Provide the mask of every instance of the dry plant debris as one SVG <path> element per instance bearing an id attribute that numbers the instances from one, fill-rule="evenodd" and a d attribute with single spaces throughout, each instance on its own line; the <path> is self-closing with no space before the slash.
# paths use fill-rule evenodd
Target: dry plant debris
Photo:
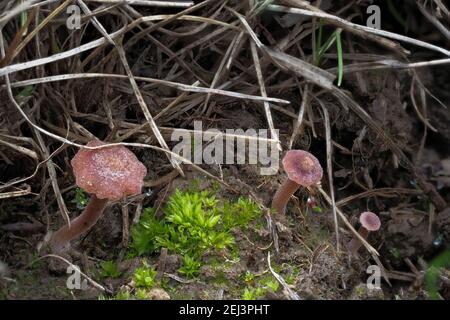
<path id="1" fill-rule="evenodd" d="M 110 0 L 7 0 L 0 2 L 0 261 L 3 270 L 0 274 L 0 298 L 61 298 L 57 290 L 43 293 L 24 272 L 32 270 L 33 277 L 47 277 L 64 287 L 64 282 L 39 263 L 55 258 L 72 267 L 71 259 L 45 254 L 43 248 L 53 231 L 68 223 L 88 201 L 82 189 L 77 190 L 70 160 L 80 148 L 90 152 L 104 148 L 130 148 L 147 169 L 143 192 L 107 207 L 104 219 L 78 242 L 71 255 L 95 290 L 78 293 L 80 297 L 99 298 L 99 292 L 123 298 L 156 297 L 130 281 L 135 269 L 151 278 L 158 264 L 158 277 L 150 282 L 164 284 L 164 298 L 250 298 L 327 299 L 367 298 L 366 293 L 358 294 L 368 266 L 375 265 L 381 268 L 385 298 L 450 298 L 448 268 L 439 274 L 438 292 L 428 293 L 425 274 L 439 252 L 448 250 L 450 235 L 449 209 L 450 103 L 450 7 L 442 0 L 391 1 L 217 0 L 190 1 Z M 193 182 L 199 191 L 213 190 L 218 198 L 235 200 L 242 196 L 256 202 L 264 220 L 249 222 L 249 228 L 235 229 L 236 251 L 225 249 L 218 255 L 227 262 L 221 265 L 208 256 L 194 281 L 176 274 L 181 258 L 164 248 L 159 256 L 147 255 L 144 264 L 127 256 L 131 231 L 151 207 L 159 220 L 176 189 L 191 189 Z M 174 152 L 174 133 L 201 134 L 194 124 L 201 120 L 204 129 L 219 129 L 204 135 L 203 153 L 219 139 L 235 139 L 244 143 L 271 144 L 281 156 L 293 149 L 309 150 L 326 169 L 320 186 L 298 190 L 286 207 L 286 216 L 271 212 L 271 199 L 285 178 L 283 170 L 260 176 L 257 164 L 200 163 Z M 357 233 L 359 212 L 375 211 L 382 220 L 382 228 L 368 238 Z M 367 7 L 375 4 L 382 8 L 381 30 L 367 25 Z M 354 238 L 367 249 L 352 259 L 343 244 Z M 183 271 L 195 269 L 197 261 L 183 257 Z M 104 286 L 94 268 L 116 281 Z M 264 137 L 244 134 L 246 129 L 268 130 Z M 395 280 L 410 291 L 397 290 L 390 286 Z M 107 142 L 103 145 L 86 145 L 95 138 Z"/>

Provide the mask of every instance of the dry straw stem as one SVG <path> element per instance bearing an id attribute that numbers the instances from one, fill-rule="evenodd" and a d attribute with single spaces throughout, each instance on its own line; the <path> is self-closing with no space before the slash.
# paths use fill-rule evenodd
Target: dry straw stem
<path id="1" fill-rule="evenodd" d="M 55 166 L 51 159 L 46 162 L 47 169 L 50 177 L 53 190 L 55 194 L 56 198 L 61 214 L 70 229 L 70 221 L 69 212 L 63 198 L 58 184 L 56 171 Z M 45 144 L 39 131 L 35 127 L 34 131 L 39 144 L 41 148 L 43 154 L 45 158 L 50 158 L 50 154 Z"/>
<path id="2" fill-rule="evenodd" d="M 302 60 L 266 46 L 261 42 L 244 17 L 233 9 L 227 7 L 227 9 L 237 16 L 256 45 L 262 50 L 269 55 L 270 58 L 280 67 L 284 70 L 290 70 L 298 74 L 306 79 L 327 89 L 332 89 L 332 81 L 334 80 L 335 76 L 324 70 Z"/>
<path id="3" fill-rule="evenodd" d="M 193 1 L 163 1 L 141 0 L 85 0 L 88 2 L 94 2 L 108 4 L 134 5 L 141 6 L 157 7 L 178 8 L 186 8 L 190 7 L 194 5 Z"/>
<path id="4" fill-rule="evenodd" d="M 0 14 L 0 29 L 2 29 L 5 24 L 11 19 L 22 12 L 27 10 L 32 7 L 35 3 L 39 1 L 40 0 L 25 0 L 21 2 L 20 2 L 17 6 Z M 53 0 L 56 1 L 60 1 L 58 0 Z"/>
<path id="5" fill-rule="evenodd" d="M 301 131 L 304 118 L 305 111 L 310 102 L 310 88 L 308 83 L 306 83 L 304 87 L 303 93 L 302 96 L 302 101 L 298 114 L 289 143 L 289 149 L 291 149 L 294 142 Z"/>
<path id="6" fill-rule="evenodd" d="M 424 125 L 434 132 L 438 132 L 438 130 L 434 127 L 429 122 L 426 118 L 426 115 L 422 114 L 422 113 L 419 109 L 416 99 L 415 88 L 416 90 L 416 80 L 417 76 L 415 74 L 412 79 L 412 82 L 410 88 L 410 98 L 413 105 L 415 111 L 417 115 Z M 424 89 L 417 85 L 420 96 L 420 97 L 425 114 L 426 112 L 426 93 Z"/>
<path id="7" fill-rule="evenodd" d="M 36 10 L 32 10 L 27 19 L 16 33 L 14 37 L 11 41 L 7 49 L 6 50 L 5 58 L 1 59 L 0 62 L 0 67 L 6 65 L 12 61 L 14 52 L 21 43 L 23 37 L 26 33 L 31 24 L 31 23 L 35 18 L 38 11 Z"/>
<path id="8" fill-rule="evenodd" d="M 186 9 L 174 15 L 169 18 L 152 25 L 134 35 L 125 45 L 124 49 L 128 48 L 128 47 L 133 45 L 142 37 L 162 27 L 179 18 L 197 10 L 217 0 L 207 0 Z M 127 31 L 130 30 L 141 23 L 143 18 L 141 18 L 136 20 L 128 26 Z"/>
<path id="9" fill-rule="evenodd" d="M 198 16 L 188 15 L 179 16 L 175 19 L 183 20 L 185 19 L 195 21 L 202 22 L 199 26 L 195 27 L 189 31 L 185 32 L 177 32 L 160 26 L 157 30 L 167 35 L 175 38 L 180 37 L 194 36 L 205 29 L 209 24 L 228 25 L 220 20 L 215 19 L 221 11 L 222 5 L 211 16 L 207 18 L 202 16 Z M 143 17 L 137 10 L 130 6 L 125 6 L 125 10 L 130 14 L 136 19 L 148 19 L 152 20 L 154 16 L 155 17 L 160 17 L 164 16 L 166 19 L 173 18 L 174 15 L 155 15 Z M 144 23 L 148 26 L 152 26 L 151 22 Z M 162 20 L 158 18 L 154 20 Z"/>
<path id="10" fill-rule="evenodd" d="M 336 77 L 332 74 L 324 70 L 302 60 L 298 58 L 292 56 L 280 51 L 274 50 L 268 47 L 264 46 L 265 51 L 266 51 L 275 63 L 277 65 L 286 71 L 293 72 L 309 81 L 313 82 L 319 86 L 328 90 L 331 90 L 333 86 L 333 81 Z"/>
<path id="11" fill-rule="evenodd" d="M 450 23 L 450 12 L 447 8 L 442 2 L 442 0 L 434 0 L 435 5 L 436 4 L 443 14 L 447 16 L 447 19 Z"/>
<path id="12" fill-rule="evenodd" d="M 250 100 L 262 102 L 266 101 L 268 102 L 284 104 L 290 104 L 290 101 L 282 99 L 269 97 L 263 97 L 225 90 L 200 87 L 193 85 L 188 85 L 170 81 L 144 77 L 135 77 L 136 80 L 162 85 L 183 91 L 208 94 L 208 93 L 226 96 L 246 100 Z M 10 85 L 13 87 L 23 87 L 31 85 L 46 83 L 57 81 L 69 80 L 85 78 L 111 78 L 128 79 L 127 75 L 123 75 L 100 73 L 77 73 L 75 74 L 66 74 L 39 78 L 15 82 Z M 0 69 L 1 74 L 2 69 Z"/>
<path id="13" fill-rule="evenodd" d="M 139 201 L 136 206 L 136 208 L 134 216 L 132 222 L 133 225 L 138 223 L 142 214 L 143 210 L 143 206 L 142 201 Z M 178 176 L 178 171 L 174 170 L 171 172 L 175 172 Z"/>
<path id="14" fill-rule="evenodd" d="M 336 242 L 336 249 L 339 253 L 340 246 L 339 235 L 339 228 L 337 216 L 337 210 L 336 206 L 334 189 L 333 176 L 332 158 L 333 154 L 333 149 L 331 141 L 331 127 L 329 115 L 328 111 L 321 101 L 319 99 L 319 103 L 322 109 L 324 118 L 325 131 L 326 135 L 327 167 L 328 178 L 330 193 L 333 217 L 335 226 Z"/>
<path id="15" fill-rule="evenodd" d="M 402 194 L 411 195 L 418 195 L 422 194 L 422 191 L 416 189 L 396 188 L 382 188 L 378 189 L 373 189 L 362 192 L 358 194 L 352 195 L 342 199 L 335 203 L 337 207 L 341 207 L 354 200 L 363 199 L 369 197 L 378 197 L 393 198 L 397 197 Z"/>
<path id="16" fill-rule="evenodd" d="M 226 28 L 224 29 L 229 29 L 237 31 L 241 30 L 239 28 L 231 24 L 217 20 L 205 17 L 188 15 L 179 16 L 175 15 L 170 15 L 164 14 L 166 15 L 158 15 L 146 16 L 139 18 L 139 21 L 142 22 L 160 21 L 163 20 L 172 19 L 190 21 L 200 22 L 212 25 L 216 25 Z"/>
<path id="17" fill-rule="evenodd" d="M 270 271 L 277 281 L 280 283 L 290 299 L 293 300 L 301 300 L 300 296 L 295 292 L 294 292 L 283 278 L 279 274 L 274 271 L 271 265 L 271 261 L 270 252 L 268 252 L 267 260 L 268 262 L 268 266 Z"/>
<path id="18" fill-rule="evenodd" d="M 30 176 L 20 179 L 14 180 L 4 184 L 0 185 L 0 190 L 12 187 L 13 186 L 22 183 L 35 177 L 41 167 L 44 165 L 55 155 L 64 147 L 64 143 L 63 145 L 54 151 L 48 158 L 37 164 L 37 165 L 34 171 Z"/>
<path id="19" fill-rule="evenodd" d="M 128 204 L 124 203 L 121 207 L 122 215 L 122 243 L 121 243 L 124 248 L 126 248 L 128 247 L 129 239 L 129 231 L 130 233 L 129 226 L 129 213 Z"/>
<path id="20" fill-rule="evenodd" d="M 0 140 L 0 144 L 1 144 L 10 148 L 16 151 L 26 155 L 31 158 L 37 161 L 39 160 L 38 154 L 34 151 L 24 147 L 20 146 L 19 145 L 10 143 L 1 139 Z"/>
<path id="21" fill-rule="evenodd" d="M 251 48 L 252 56 L 260 88 L 261 94 L 263 97 L 267 97 L 267 94 L 264 82 L 259 59 L 255 44 L 254 42 L 250 42 Z M 266 117 L 271 133 L 271 137 L 277 141 L 277 146 L 278 150 L 282 150 L 280 142 L 277 134 L 274 127 L 272 115 L 270 109 L 269 103 L 266 100 L 264 103 L 264 108 Z"/>
<path id="22" fill-rule="evenodd" d="M 172 170 L 171 172 L 161 177 L 154 180 L 148 181 L 144 181 L 144 186 L 149 188 L 153 188 L 163 184 L 167 184 L 168 183 L 177 177 L 179 174 L 177 170 Z M 134 218 L 133 221 L 134 224 L 136 219 L 136 218 Z M 138 209 L 135 210 L 138 211 Z"/>
<path id="23" fill-rule="evenodd" d="M 182 128 L 176 128 L 166 127 L 160 126 L 159 129 L 163 136 L 164 137 L 171 137 L 175 133 L 182 134 L 180 133 L 193 134 L 199 134 L 203 135 L 206 140 L 221 138 L 226 139 L 237 139 L 251 141 L 257 141 L 263 143 L 268 143 L 275 144 L 279 142 L 274 139 L 270 138 L 266 138 L 247 134 L 242 135 L 238 134 L 233 134 L 219 131 L 215 132 L 195 130 Z M 121 121 L 116 124 L 122 128 L 125 128 L 126 133 L 117 138 L 115 141 L 119 142 L 129 138 L 133 135 L 138 133 L 149 132 L 145 129 L 148 129 L 148 123 L 139 124 L 130 123 Z M 109 121 L 102 117 L 90 117 L 91 121 L 107 124 Z M 59 129 L 46 122 L 43 123 L 56 131 L 62 131 Z M 90 140 L 93 139 L 86 139 L 86 142 Z M 119 132 L 120 135 L 120 129 Z"/>
<path id="24" fill-rule="evenodd" d="M 151 128 L 159 143 L 163 149 L 169 151 L 169 147 L 162 136 L 148 108 L 140 91 L 136 81 L 128 64 L 125 53 L 121 45 L 116 47 L 123 64 L 126 72 L 128 76 L 129 80 L 139 104 L 140 105 L 145 117 Z M 184 173 L 178 163 L 172 160 L 169 154 L 167 154 L 168 159 L 181 175 L 184 176 Z"/>
<path id="25" fill-rule="evenodd" d="M 173 108 L 179 104 L 182 100 L 188 96 L 188 92 L 186 91 L 184 92 L 183 92 L 175 99 L 170 103 L 153 118 L 156 120 L 157 120 Z M 196 80 L 192 85 L 194 87 L 195 87 L 199 86 L 200 82 L 200 81 Z"/>
<path id="26" fill-rule="evenodd" d="M 0 68 L 0 76 L 10 74 L 19 71 L 43 65 L 60 60 L 76 55 L 91 49 L 98 47 L 108 41 L 104 38 L 98 39 L 72 49 L 59 53 L 53 55 L 48 57 L 37 59 L 31 61 L 15 64 Z M 126 27 L 122 27 L 121 29 L 108 35 L 113 39 L 117 37 L 123 33 L 126 29 Z"/>
<path id="27" fill-rule="evenodd" d="M 338 207 L 335 207 L 337 213 L 341 219 L 347 227 L 362 243 L 369 252 L 373 255 L 379 256 L 379 254 L 376 249 L 371 246 L 354 228 L 343 213 Z M 319 192 L 323 195 L 324 199 L 331 205 L 333 205 L 333 202 L 329 195 L 319 186 L 318 188 Z"/>
<path id="28" fill-rule="evenodd" d="M 416 1 L 418 7 L 421 12 L 437 29 L 450 41 L 450 31 L 433 15 L 426 10 L 426 9 L 420 1 Z"/>
<path id="29" fill-rule="evenodd" d="M 199 26 L 188 32 L 182 33 L 170 31 L 161 27 L 157 30 L 173 38 L 181 37 L 193 36 L 205 29 L 208 25 L 212 25 L 216 24 L 220 26 L 231 27 L 235 27 L 221 21 L 213 19 L 220 13 L 224 3 L 217 8 L 210 18 L 207 18 L 199 16 L 192 16 L 188 15 L 178 16 L 175 19 L 202 22 Z M 161 69 L 165 66 L 173 59 L 177 62 L 205 86 L 209 86 L 208 82 L 188 65 L 182 58 L 180 54 L 174 52 L 148 33 L 144 35 L 158 46 L 162 52 L 166 53 L 170 57 L 164 63 L 159 64 L 159 69 Z M 135 18 L 137 18 L 146 25 L 151 27 L 154 24 L 150 21 L 157 20 L 165 20 L 174 18 L 175 15 L 153 15 L 144 17 L 130 6 L 126 6 L 126 10 Z M 137 27 L 143 32 L 143 27 L 139 26 Z M 133 20 L 130 16 L 129 20 Z"/>
<path id="30" fill-rule="evenodd" d="M 232 52 L 235 45 L 238 40 L 241 33 L 237 35 L 236 35 L 230 43 L 224 55 L 211 83 L 210 88 L 211 89 L 215 88 L 223 73 L 225 64 L 227 60 L 231 55 Z M 207 110 L 209 101 L 212 94 L 208 93 L 204 103 L 204 106 L 202 111 L 203 113 Z"/>
<path id="31" fill-rule="evenodd" d="M 63 257 L 58 255 L 52 254 L 47 254 L 31 262 L 30 265 L 34 264 L 36 262 L 45 258 L 54 258 L 62 261 L 71 267 L 82 275 L 88 281 L 96 288 L 102 291 L 102 292 L 106 292 L 110 294 L 114 293 L 113 292 L 98 283 L 81 271 L 79 267 L 75 265 Z"/>
<path id="32" fill-rule="evenodd" d="M 271 238 L 272 238 L 275 251 L 278 254 L 280 250 L 279 243 L 279 238 L 277 230 L 277 227 L 273 220 L 273 219 L 270 213 L 270 209 L 266 208 L 264 208 L 265 213 L 266 212 L 265 216 L 267 224 L 267 229 L 269 230 Z"/>
<path id="33" fill-rule="evenodd" d="M 58 7 L 54 10 L 46 17 L 45 17 L 39 25 L 29 33 L 17 47 L 14 51 L 10 57 L 7 57 L 8 61 L 12 61 L 39 32 L 41 30 L 55 17 L 61 13 L 72 1 L 73 0 L 66 0 Z"/>
<path id="34" fill-rule="evenodd" d="M 3 199 L 17 197 L 25 196 L 26 195 L 31 194 L 31 186 L 27 185 L 26 184 L 26 188 L 22 190 L 13 191 L 4 193 L 0 193 L 0 199 Z"/>
<path id="35" fill-rule="evenodd" d="M 81 6 L 82 10 L 88 15 L 91 15 L 90 19 L 93 23 L 93 24 L 97 29 L 110 44 L 114 46 L 116 45 L 113 39 L 111 38 L 106 30 L 98 20 L 96 16 L 91 14 L 92 13 L 88 6 L 81 0 L 77 0 L 78 5 Z"/>
<path id="36" fill-rule="evenodd" d="M 344 73 L 347 74 L 353 73 L 361 71 L 375 70 L 394 69 L 413 69 L 448 64 L 450 64 L 450 58 L 446 58 L 444 59 L 439 59 L 427 61 L 414 62 L 410 63 L 406 63 L 393 59 L 386 59 L 369 62 L 365 62 L 352 64 L 347 64 L 344 68 Z M 333 74 L 338 74 L 338 68 L 334 67 L 326 70 Z"/>
<path id="37" fill-rule="evenodd" d="M 320 18 L 321 18 L 342 28 L 347 31 L 356 33 L 361 36 L 371 34 L 396 40 L 415 45 L 421 47 L 440 52 L 447 56 L 450 56 L 450 51 L 435 45 L 391 32 L 356 24 L 336 16 L 324 12 L 316 8 L 301 0 L 281 0 L 285 3 L 307 9 L 292 8 L 276 5 L 269 5 L 267 9 L 279 12 L 284 12 L 298 14 Z M 379 38 L 379 40 L 385 40 L 387 39 Z M 393 46 L 398 47 L 394 42 Z M 404 52 L 407 53 L 407 51 L 403 49 Z"/>

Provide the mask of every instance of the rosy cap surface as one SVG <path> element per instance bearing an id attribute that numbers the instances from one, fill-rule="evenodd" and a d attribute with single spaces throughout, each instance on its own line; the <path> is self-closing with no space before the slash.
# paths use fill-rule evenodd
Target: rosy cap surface
<path id="1" fill-rule="evenodd" d="M 381 226 L 381 222 L 379 218 L 375 213 L 369 212 L 363 212 L 360 216 L 360 222 L 364 228 L 370 231 L 378 231 Z"/>
<path id="2" fill-rule="evenodd" d="M 298 184 L 306 187 L 317 184 L 321 181 L 323 174 L 323 170 L 317 158 L 310 153 L 302 150 L 292 150 L 288 151 L 282 161 L 284 169 L 286 172 L 290 180 L 292 180 Z"/>
<path id="3" fill-rule="evenodd" d="M 77 185 L 88 193 L 95 194 L 98 198 L 103 199 L 118 200 L 124 197 L 141 193 L 143 184 L 143 180 L 147 173 L 147 169 L 130 150 L 123 146 L 115 146 L 106 148 L 94 150 L 84 149 L 79 150 L 71 161 Z M 93 140 L 86 145 L 92 147 L 100 146 L 107 144 L 98 140 Z"/>

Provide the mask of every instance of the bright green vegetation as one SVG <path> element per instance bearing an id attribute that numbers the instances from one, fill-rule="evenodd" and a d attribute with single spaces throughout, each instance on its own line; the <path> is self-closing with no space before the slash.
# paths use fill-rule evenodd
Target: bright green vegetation
<path id="1" fill-rule="evenodd" d="M 183 264 L 181 268 L 178 271 L 182 274 L 188 277 L 192 278 L 198 275 L 199 271 L 200 271 L 201 263 L 194 258 L 190 257 L 189 255 L 185 255 L 183 258 Z"/>
<path id="2" fill-rule="evenodd" d="M 434 300 L 443 300 L 439 293 L 438 288 L 438 284 L 439 276 L 441 272 L 441 268 L 442 269 L 450 266 L 450 250 L 446 250 L 437 257 L 431 262 L 430 266 L 427 270 L 425 275 L 426 289 L 430 298 Z"/>
<path id="3" fill-rule="evenodd" d="M 89 199 L 86 193 L 80 188 L 76 188 L 75 193 L 75 197 L 73 201 L 76 205 L 78 209 L 84 209 L 87 205 L 89 201 Z"/>
<path id="4" fill-rule="evenodd" d="M 144 300 L 148 299 L 148 291 L 144 289 L 139 288 L 137 289 L 136 290 L 135 295 L 138 300 Z"/>
<path id="5" fill-rule="evenodd" d="M 236 201 L 220 200 L 210 191 L 182 191 L 178 190 L 170 197 L 164 210 L 164 216 L 160 219 L 156 218 L 154 208 L 145 208 L 139 223 L 131 230 L 131 255 L 136 256 L 148 255 L 157 252 L 162 247 L 167 248 L 170 252 L 182 255 L 183 263 L 179 271 L 183 275 L 191 278 L 197 276 L 203 263 L 201 258 L 207 253 L 221 252 L 223 249 L 236 255 L 235 240 L 232 232 L 232 228 L 247 228 L 251 221 L 261 216 L 261 210 L 255 202 L 247 198 L 241 197 Z"/>
<path id="6" fill-rule="evenodd" d="M 247 271 L 244 276 L 244 279 L 246 286 L 243 291 L 241 299 L 246 300 L 255 300 L 263 296 L 270 290 L 275 293 L 279 290 L 280 286 L 277 280 L 270 274 L 263 276 L 259 279 L 251 272 Z"/>
<path id="7" fill-rule="evenodd" d="M 148 294 L 149 290 L 157 285 L 156 277 L 157 273 L 155 269 L 147 264 L 145 261 L 143 261 L 141 267 L 136 268 L 134 272 L 132 277 L 135 284 L 135 288 L 131 292 L 127 289 L 121 290 L 114 295 L 110 296 L 103 294 L 99 295 L 98 300 L 144 300 L 148 299 Z M 116 275 L 118 271 L 116 272 L 111 270 L 116 270 L 115 267 L 111 267 L 116 264 L 109 261 L 102 264 L 102 274 L 105 273 Z M 109 270 L 106 273 L 105 270 Z"/>
<path id="8" fill-rule="evenodd" d="M 16 97 L 17 98 L 21 99 L 29 97 L 32 95 L 35 89 L 34 86 L 25 86 L 24 89 L 21 90 Z"/>
<path id="9" fill-rule="evenodd" d="M 314 53 L 313 52 L 314 58 L 314 65 L 319 66 L 322 58 L 325 53 L 329 50 L 334 43 L 336 43 L 336 46 L 338 58 L 338 81 L 337 85 L 341 86 L 343 78 L 344 65 L 343 60 L 343 51 L 342 47 L 341 34 L 342 30 L 338 29 L 332 33 L 326 42 L 322 45 L 323 29 L 323 20 L 320 18 L 318 35 L 316 37 L 316 43 Z"/>
<path id="10" fill-rule="evenodd" d="M 149 266 L 146 262 L 144 262 L 142 267 L 137 268 L 134 273 L 134 276 L 133 276 L 136 287 L 141 288 L 152 288 L 156 283 L 156 277 L 157 273 L 155 269 L 154 268 Z"/>
<path id="11" fill-rule="evenodd" d="M 260 288 L 260 287 L 258 288 L 246 287 L 244 290 L 242 297 L 243 300 L 255 300 L 259 298 L 260 297 L 264 296 L 265 292 L 264 289 Z"/>
<path id="12" fill-rule="evenodd" d="M 100 273 L 102 277 L 107 278 L 116 278 L 120 277 L 121 273 L 118 269 L 118 267 L 116 263 L 112 261 L 106 261 L 101 264 L 101 269 Z"/>
<path id="13" fill-rule="evenodd" d="M 216 196 L 218 188 L 212 188 L 207 191 L 200 191 L 198 186 L 194 185 L 186 191 L 177 190 L 168 199 L 161 218 L 156 217 L 154 208 L 145 208 L 139 222 L 132 227 L 129 256 L 133 257 L 150 255 L 158 253 L 161 248 L 167 248 L 170 253 L 182 255 L 182 263 L 178 270 L 179 274 L 187 278 L 199 277 L 202 266 L 209 264 L 216 276 L 216 283 L 219 287 L 229 281 L 221 267 L 239 262 L 239 249 L 235 242 L 233 230 L 238 228 L 245 231 L 253 221 L 258 222 L 262 214 L 258 205 L 250 199 L 241 197 L 234 201 L 220 199 Z M 127 300 L 132 299 L 148 299 L 148 291 L 155 287 L 163 287 L 173 298 L 184 293 L 178 293 L 176 289 L 164 282 L 160 283 L 156 280 L 157 270 L 143 259 L 140 266 L 136 268 L 131 277 L 134 283 L 134 289 L 121 291 L 109 298 L 102 295 L 99 299 Z M 238 287 L 237 295 L 243 294 L 245 299 L 256 299 L 264 295 L 269 288 L 274 291 L 278 290 L 278 283 L 272 279 L 261 278 L 251 281 L 252 274 L 248 272 L 245 289 Z M 101 277 L 115 278 L 121 275 L 116 264 L 112 261 L 107 261 L 101 264 Z M 77 193 L 77 203 L 81 202 L 83 193 Z"/>
<path id="14" fill-rule="evenodd" d="M 98 300 L 129 300 L 131 299 L 131 295 L 130 292 L 126 291 L 120 291 L 114 296 L 110 297 L 104 294 L 101 294 L 98 296 Z"/>

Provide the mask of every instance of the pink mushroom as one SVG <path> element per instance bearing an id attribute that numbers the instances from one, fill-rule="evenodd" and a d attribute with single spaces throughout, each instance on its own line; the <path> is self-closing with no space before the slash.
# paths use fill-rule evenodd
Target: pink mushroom
<path id="1" fill-rule="evenodd" d="M 285 213 L 286 206 L 291 196 L 298 190 L 300 186 L 307 187 L 313 186 L 319 184 L 323 175 L 323 170 L 317 158 L 310 153 L 302 150 L 292 150 L 287 152 L 282 161 L 283 166 L 288 176 L 288 178 L 280 187 L 277 191 L 272 201 L 272 207 L 277 213 L 281 214 Z"/>
<path id="2" fill-rule="evenodd" d="M 370 232 L 377 231 L 381 226 L 381 222 L 379 218 L 375 213 L 371 212 L 363 212 L 360 216 L 360 220 L 361 226 L 358 231 L 362 238 L 367 239 Z M 362 242 L 355 236 L 349 243 L 348 248 L 349 252 L 353 255 L 357 253 L 359 249 L 362 245 Z"/>
<path id="3" fill-rule="evenodd" d="M 108 202 L 112 200 L 119 200 L 127 196 L 140 194 L 143 184 L 143 180 L 147 173 L 147 169 L 136 157 L 130 150 L 123 146 L 115 146 L 99 149 L 81 149 L 74 157 L 71 162 L 77 185 L 92 195 L 89 203 L 81 215 L 71 221 L 70 228 L 67 225 L 58 230 L 53 236 L 51 240 L 51 247 L 54 252 L 62 252 L 68 249 L 71 240 L 90 229 L 95 224 L 102 214 Z M 106 144 L 98 140 L 88 142 L 87 146 L 94 147 Z"/>

